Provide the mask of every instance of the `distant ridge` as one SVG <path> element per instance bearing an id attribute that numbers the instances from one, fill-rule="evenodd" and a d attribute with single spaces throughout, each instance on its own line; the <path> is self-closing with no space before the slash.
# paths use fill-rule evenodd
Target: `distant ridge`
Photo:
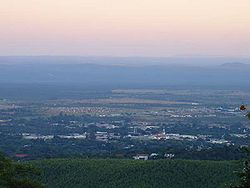
<path id="1" fill-rule="evenodd" d="M 171 61 L 168 61 L 168 64 L 150 65 L 151 60 L 148 60 L 146 64 L 151 66 L 141 66 L 143 61 L 139 61 L 129 60 L 125 62 L 123 60 L 113 59 L 96 60 L 92 59 L 80 61 L 77 64 L 69 60 L 67 64 L 67 59 L 63 59 L 65 63 L 64 63 L 56 58 L 52 60 L 40 59 L 35 59 L 33 64 L 31 58 L 25 62 L 32 62 L 30 63 L 10 63 L 0 64 L 0 83 L 21 83 L 66 84 L 75 84 L 97 86 L 102 86 L 115 88 L 128 87 L 141 87 L 175 85 L 199 85 L 206 86 L 210 85 L 217 86 L 224 86 L 228 85 L 241 86 L 248 84 L 250 77 L 250 65 L 241 61 L 232 61 L 235 62 L 243 62 L 241 63 L 227 63 L 215 66 L 187 66 L 187 64 L 181 65 L 181 62 L 171 65 Z M 231 76 L 233 75 L 237 75 L 237 77 Z M 133 62 L 137 62 L 134 65 Z"/>
<path id="2" fill-rule="evenodd" d="M 250 68 L 250 64 L 243 63 L 239 62 L 234 62 L 230 63 L 225 63 L 220 66 L 225 67 L 231 68 L 229 67 L 234 68 Z"/>

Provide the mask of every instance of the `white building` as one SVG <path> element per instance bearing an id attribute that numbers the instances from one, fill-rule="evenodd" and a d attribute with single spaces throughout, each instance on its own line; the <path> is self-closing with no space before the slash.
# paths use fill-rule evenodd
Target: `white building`
<path id="1" fill-rule="evenodd" d="M 133 159 L 138 160 L 148 160 L 149 156 L 146 154 L 139 154 L 135 156 L 133 156 Z"/>

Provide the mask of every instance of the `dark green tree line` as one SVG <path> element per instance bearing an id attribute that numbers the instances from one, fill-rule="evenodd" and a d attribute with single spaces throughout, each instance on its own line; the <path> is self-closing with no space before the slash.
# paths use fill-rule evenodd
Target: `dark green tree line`
<path id="1" fill-rule="evenodd" d="M 15 162 L 7 158 L 7 157 L 0 153 L 0 187 L 3 188 L 40 188 L 44 187 L 38 182 L 31 179 L 39 174 L 39 171 L 31 166 L 30 165 L 26 165 Z"/>

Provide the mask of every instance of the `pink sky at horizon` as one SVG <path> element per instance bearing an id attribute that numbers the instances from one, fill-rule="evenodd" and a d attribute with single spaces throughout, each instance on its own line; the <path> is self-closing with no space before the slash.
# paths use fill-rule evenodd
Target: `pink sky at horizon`
<path id="1" fill-rule="evenodd" d="M 91 55 L 104 56 L 167 56 L 189 56 L 234 57 L 250 57 L 250 0 L 151 0 L 37 0 L 0 0 L 0 55 L 80 55 L 87 56 Z"/>

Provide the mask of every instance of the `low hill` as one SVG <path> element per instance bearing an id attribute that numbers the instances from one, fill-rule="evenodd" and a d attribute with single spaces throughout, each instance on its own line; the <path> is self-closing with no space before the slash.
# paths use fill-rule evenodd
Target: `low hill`
<path id="1" fill-rule="evenodd" d="M 157 187 L 180 188 L 210 188 L 221 187 L 229 182 L 234 183 L 238 181 L 237 175 L 234 172 L 242 167 L 241 162 L 233 161 L 196 161 L 174 160 L 139 161 L 129 160 L 110 160 L 79 159 L 50 159 L 52 160 L 33 161 L 32 164 L 38 167 L 42 170 L 41 180 L 47 187 L 56 188 L 67 188 L 93 188 L 132 187 L 144 188 Z"/>

